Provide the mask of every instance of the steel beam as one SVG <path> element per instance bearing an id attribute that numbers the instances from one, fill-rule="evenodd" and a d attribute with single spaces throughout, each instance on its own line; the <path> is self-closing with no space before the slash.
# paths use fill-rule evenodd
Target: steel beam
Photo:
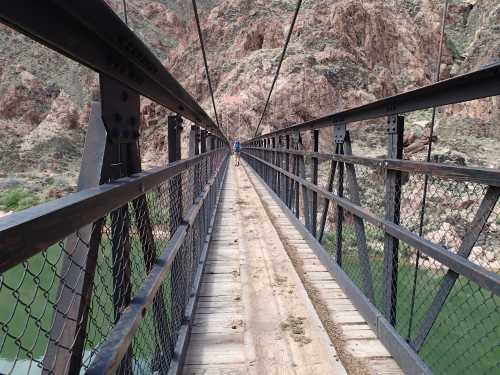
<path id="1" fill-rule="evenodd" d="M 384 288 L 383 288 L 385 312 L 386 319 L 394 326 L 396 325 L 397 294 L 398 274 L 399 239 L 385 232 L 384 237 Z M 387 169 L 385 177 L 385 219 L 399 226 L 400 220 L 401 186 L 401 172 Z M 395 159 L 402 159 L 403 153 L 403 142 L 404 120 L 403 116 L 388 116 L 388 158 Z"/>
<path id="2" fill-rule="evenodd" d="M 15 2 L 7 1 L 0 2 L 0 21 L 52 49 L 98 72 L 106 75 L 120 82 L 144 96 L 176 112 L 225 139 L 225 137 L 212 120 L 195 100 L 165 68 L 144 43 L 130 30 L 104 1 L 98 0 L 75 1 L 59 0 L 42 1 L 34 0 L 20 0 Z"/>
<path id="3" fill-rule="evenodd" d="M 272 168 L 276 168 L 283 174 L 293 180 L 297 184 L 304 185 L 309 189 L 317 192 L 322 197 L 333 201 L 354 215 L 363 219 L 367 222 L 384 231 L 390 235 L 423 252 L 445 266 L 473 281 L 482 287 L 490 291 L 495 295 L 500 296 L 500 276 L 458 255 L 451 252 L 440 245 L 427 240 L 410 231 L 405 228 L 379 217 L 368 210 L 346 199 L 325 190 L 299 177 L 294 174 L 278 168 L 263 160 L 243 151 L 247 155 L 259 162 L 267 165 Z"/>
<path id="4" fill-rule="evenodd" d="M 445 80 L 420 88 L 347 110 L 335 113 L 313 120 L 285 128 L 253 138 L 245 143 L 259 138 L 329 127 L 334 123 L 341 122 L 349 123 L 383 117 L 399 113 L 403 113 L 468 101 L 493 96 L 500 95 L 500 61 L 479 70 Z"/>
<path id="5" fill-rule="evenodd" d="M 441 163 L 436 163 L 421 161 L 402 160 L 398 159 L 376 158 L 364 157 L 349 155 L 318 153 L 307 153 L 306 151 L 292 150 L 287 150 L 281 151 L 289 155 L 309 155 L 322 161 L 331 160 L 342 162 L 349 164 L 359 164 L 373 169 L 382 170 L 388 169 L 417 174 L 425 174 L 431 176 L 440 177 L 460 181 L 467 181 L 487 185 L 500 187 L 500 172 L 498 169 L 478 167 L 461 166 Z M 261 149 L 258 147 L 251 147 L 245 146 L 244 149 L 257 150 Z"/>

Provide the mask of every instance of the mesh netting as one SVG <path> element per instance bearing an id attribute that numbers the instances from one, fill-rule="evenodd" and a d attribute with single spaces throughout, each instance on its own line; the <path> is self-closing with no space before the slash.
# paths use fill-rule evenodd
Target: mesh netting
<path id="1" fill-rule="evenodd" d="M 75 359 L 82 355 L 81 367 L 87 368 L 93 360 L 101 345 L 141 285 L 187 213 L 199 197 L 210 178 L 217 178 L 174 260 L 168 274 L 143 320 L 130 348 L 120 366 L 121 370 L 132 369 L 134 373 L 148 373 L 168 369 L 196 270 L 208 228 L 208 216 L 214 210 L 216 190 L 220 181 L 225 150 L 207 154 L 174 176 L 160 183 L 144 195 L 109 213 L 104 217 L 0 275 L 0 330 L 0 373 L 40 373 L 42 369 L 48 373 L 61 373 L 66 370 L 79 372 L 80 361 Z"/>
<path id="2" fill-rule="evenodd" d="M 396 330 L 417 352 L 435 374 L 489 374 L 498 372 L 500 365 L 500 298 L 471 280 L 448 269 L 446 265 L 401 241 L 396 240 L 379 227 L 360 218 L 331 201 L 319 197 L 317 211 L 318 235 L 325 249 L 358 287 L 385 316 L 391 319 Z M 446 251 L 464 256 L 485 271 L 500 274 L 500 255 L 498 251 L 500 244 L 500 204 L 495 204 L 491 210 L 480 209 L 486 200 L 488 186 L 480 183 L 415 173 L 401 172 L 395 187 L 394 205 L 400 208 L 391 219 L 402 227 L 440 246 Z M 382 219 L 386 219 L 386 185 L 388 173 L 399 173 L 358 164 L 347 165 L 337 162 L 332 182 L 332 160 L 324 160 L 319 163 L 318 187 L 344 197 Z M 243 156 L 267 184 L 273 187 L 275 171 L 257 158 L 263 159 L 311 182 L 313 164 L 309 156 L 286 153 L 277 158 L 274 152 L 264 149 L 246 148 Z M 306 192 L 295 182 L 285 177 L 285 188 L 274 190 L 306 227 L 307 200 L 312 192 Z M 388 258 L 386 249 L 394 242 L 399 245 L 396 258 Z M 472 233 L 478 229 L 477 222 L 483 222 L 476 240 Z M 388 285 L 389 273 L 394 276 L 394 282 Z M 472 240 L 468 255 L 465 246 Z M 289 164 L 280 161 L 289 159 Z M 393 291 L 392 297 L 387 292 Z"/>

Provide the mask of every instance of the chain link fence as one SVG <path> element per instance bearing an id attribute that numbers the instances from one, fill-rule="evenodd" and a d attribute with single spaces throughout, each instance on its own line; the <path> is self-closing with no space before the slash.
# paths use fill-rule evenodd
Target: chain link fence
<path id="1" fill-rule="evenodd" d="M 334 158 L 320 159 L 318 187 L 323 191 L 342 197 L 370 212 L 366 218 L 339 204 L 336 200 L 319 197 L 317 210 L 311 213 L 317 216 L 318 226 L 324 221 L 324 232 L 318 231 L 323 247 L 373 305 L 392 322 L 397 332 L 435 374 L 491 374 L 500 371 L 500 296 L 468 277 L 460 274 L 426 252 L 388 234 L 380 222 L 387 219 L 387 173 L 397 173 L 399 179 L 394 194 L 394 223 L 447 252 L 459 255 L 479 267 L 479 273 L 494 275 L 500 275 L 500 206 L 497 202 L 500 188 L 462 177 L 426 174 L 422 172 L 390 170 L 381 159 L 367 159 L 363 162 L 349 164 Z M 278 160 L 264 140 L 264 144 L 246 146 L 243 155 L 247 161 L 269 185 L 273 187 L 274 175 L 279 174 L 289 182 L 285 189 L 274 190 L 307 228 L 311 190 L 299 186 L 312 183 L 310 148 L 302 153 L 281 149 L 282 157 Z M 396 241 L 397 251 L 394 260 L 387 257 L 388 241 Z M 294 179 L 276 170 L 272 164 L 300 178 Z M 304 170 L 299 174 L 296 165 L 302 162 Z M 388 275 L 391 271 L 394 282 L 388 285 Z M 288 165 L 280 161 L 290 157 Z"/>
<path id="2" fill-rule="evenodd" d="M 197 160 L 173 176 L 161 182 L 141 196 L 88 225 L 69 237 L 50 246 L 45 250 L 0 275 L 0 374 L 34 373 L 77 373 L 88 368 L 123 312 L 129 305 L 150 271 L 167 247 L 177 229 L 191 209 L 201 198 L 205 189 L 210 188 L 194 221 L 189 227 L 185 239 L 176 255 L 165 279 L 154 298 L 152 306 L 146 313 L 119 368 L 118 373 L 150 374 L 155 372 L 166 373 L 173 357 L 175 345 L 206 236 L 208 232 L 210 215 L 215 211 L 216 194 L 222 182 L 226 151 L 222 149 L 198 156 Z"/>

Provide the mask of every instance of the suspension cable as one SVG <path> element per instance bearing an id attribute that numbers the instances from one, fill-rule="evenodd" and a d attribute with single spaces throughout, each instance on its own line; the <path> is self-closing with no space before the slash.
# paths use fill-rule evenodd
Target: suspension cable
<path id="1" fill-rule="evenodd" d="M 284 59 L 287 49 L 293 30 L 296 20 L 303 0 L 298 0 L 294 15 L 288 33 L 284 46 L 280 59 L 273 81 L 270 90 L 261 116 L 254 134 L 254 138 L 256 136 L 263 120 L 273 91 L 274 87 L 279 75 L 282 63 Z"/>
<path id="2" fill-rule="evenodd" d="M 435 74 L 435 81 L 436 83 L 440 81 L 440 74 L 443 50 L 443 45 L 445 30 L 448 7 L 448 0 L 444 0 L 444 5 L 441 23 L 441 31 L 439 49 L 437 65 Z M 407 336 L 408 340 L 410 339 L 415 305 L 417 277 L 418 273 L 420 258 L 421 257 L 420 250 L 417 250 L 413 281 L 413 291 L 412 289 L 410 316 Z M 424 184 L 421 209 L 420 211 L 419 224 L 419 236 L 421 237 L 423 233 L 423 228 L 425 215 L 429 176 L 426 174 L 424 178 Z M 435 122 L 436 114 L 436 105 L 432 109 L 432 117 L 430 127 L 429 142 L 428 144 L 426 161 L 430 162 L 432 150 L 432 146 Z"/>
<path id="3" fill-rule="evenodd" d="M 198 32 L 199 39 L 203 57 L 205 69 L 207 77 L 214 113 L 216 122 L 220 130 L 223 131 L 220 125 L 215 102 L 213 90 L 209 70 L 206 53 L 202 34 L 196 2 L 196 0 L 192 0 L 192 4 Z"/>
<path id="4" fill-rule="evenodd" d="M 123 2 L 123 6 L 124 16 L 125 23 L 128 27 L 128 20 L 127 11 L 127 7 L 126 0 L 121 1 Z"/>

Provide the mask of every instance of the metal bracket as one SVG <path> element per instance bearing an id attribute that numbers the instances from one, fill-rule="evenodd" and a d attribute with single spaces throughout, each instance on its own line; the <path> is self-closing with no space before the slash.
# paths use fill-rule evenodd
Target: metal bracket
<path id="1" fill-rule="evenodd" d="M 334 124 L 334 140 L 335 144 L 343 144 L 345 140 L 346 132 L 346 123 L 338 123 Z"/>
<path id="2" fill-rule="evenodd" d="M 132 90 L 115 80 L 100 74 L 101 97 L 102 105 L 102 118 L 106 128 L 108 136 L 112 143 L 120 144 L 135 143 L 140 135 L 139 131 L 140 121 L 140 97 L 138 93 Z"/>
<path id="3" fill-rule="evenodd" d="M 396 134 L 397 132 L 397 115 L 392 115 L 388 116 L 388 129 L 387 127 L 388 134 Z"/>
<path id="4" fill-rule="evenodd" d="M 167 122 L 168 122 L 167 138 L 168 152 L 168 162 L 170 163 L 179 160 L 181 157 L 181 135 L 183 119 L 180 115 L 174 115 L 172 116 L 168 116 Z"/>
<path id="5" fill-rule="evenodd" d="M 177 126 L 177 131 L 180 132 L 183 130 L 183 126 L 182 125 L 184 121 L 181 115 L 178 114 L 174 117 L 176 118 Z"/>

